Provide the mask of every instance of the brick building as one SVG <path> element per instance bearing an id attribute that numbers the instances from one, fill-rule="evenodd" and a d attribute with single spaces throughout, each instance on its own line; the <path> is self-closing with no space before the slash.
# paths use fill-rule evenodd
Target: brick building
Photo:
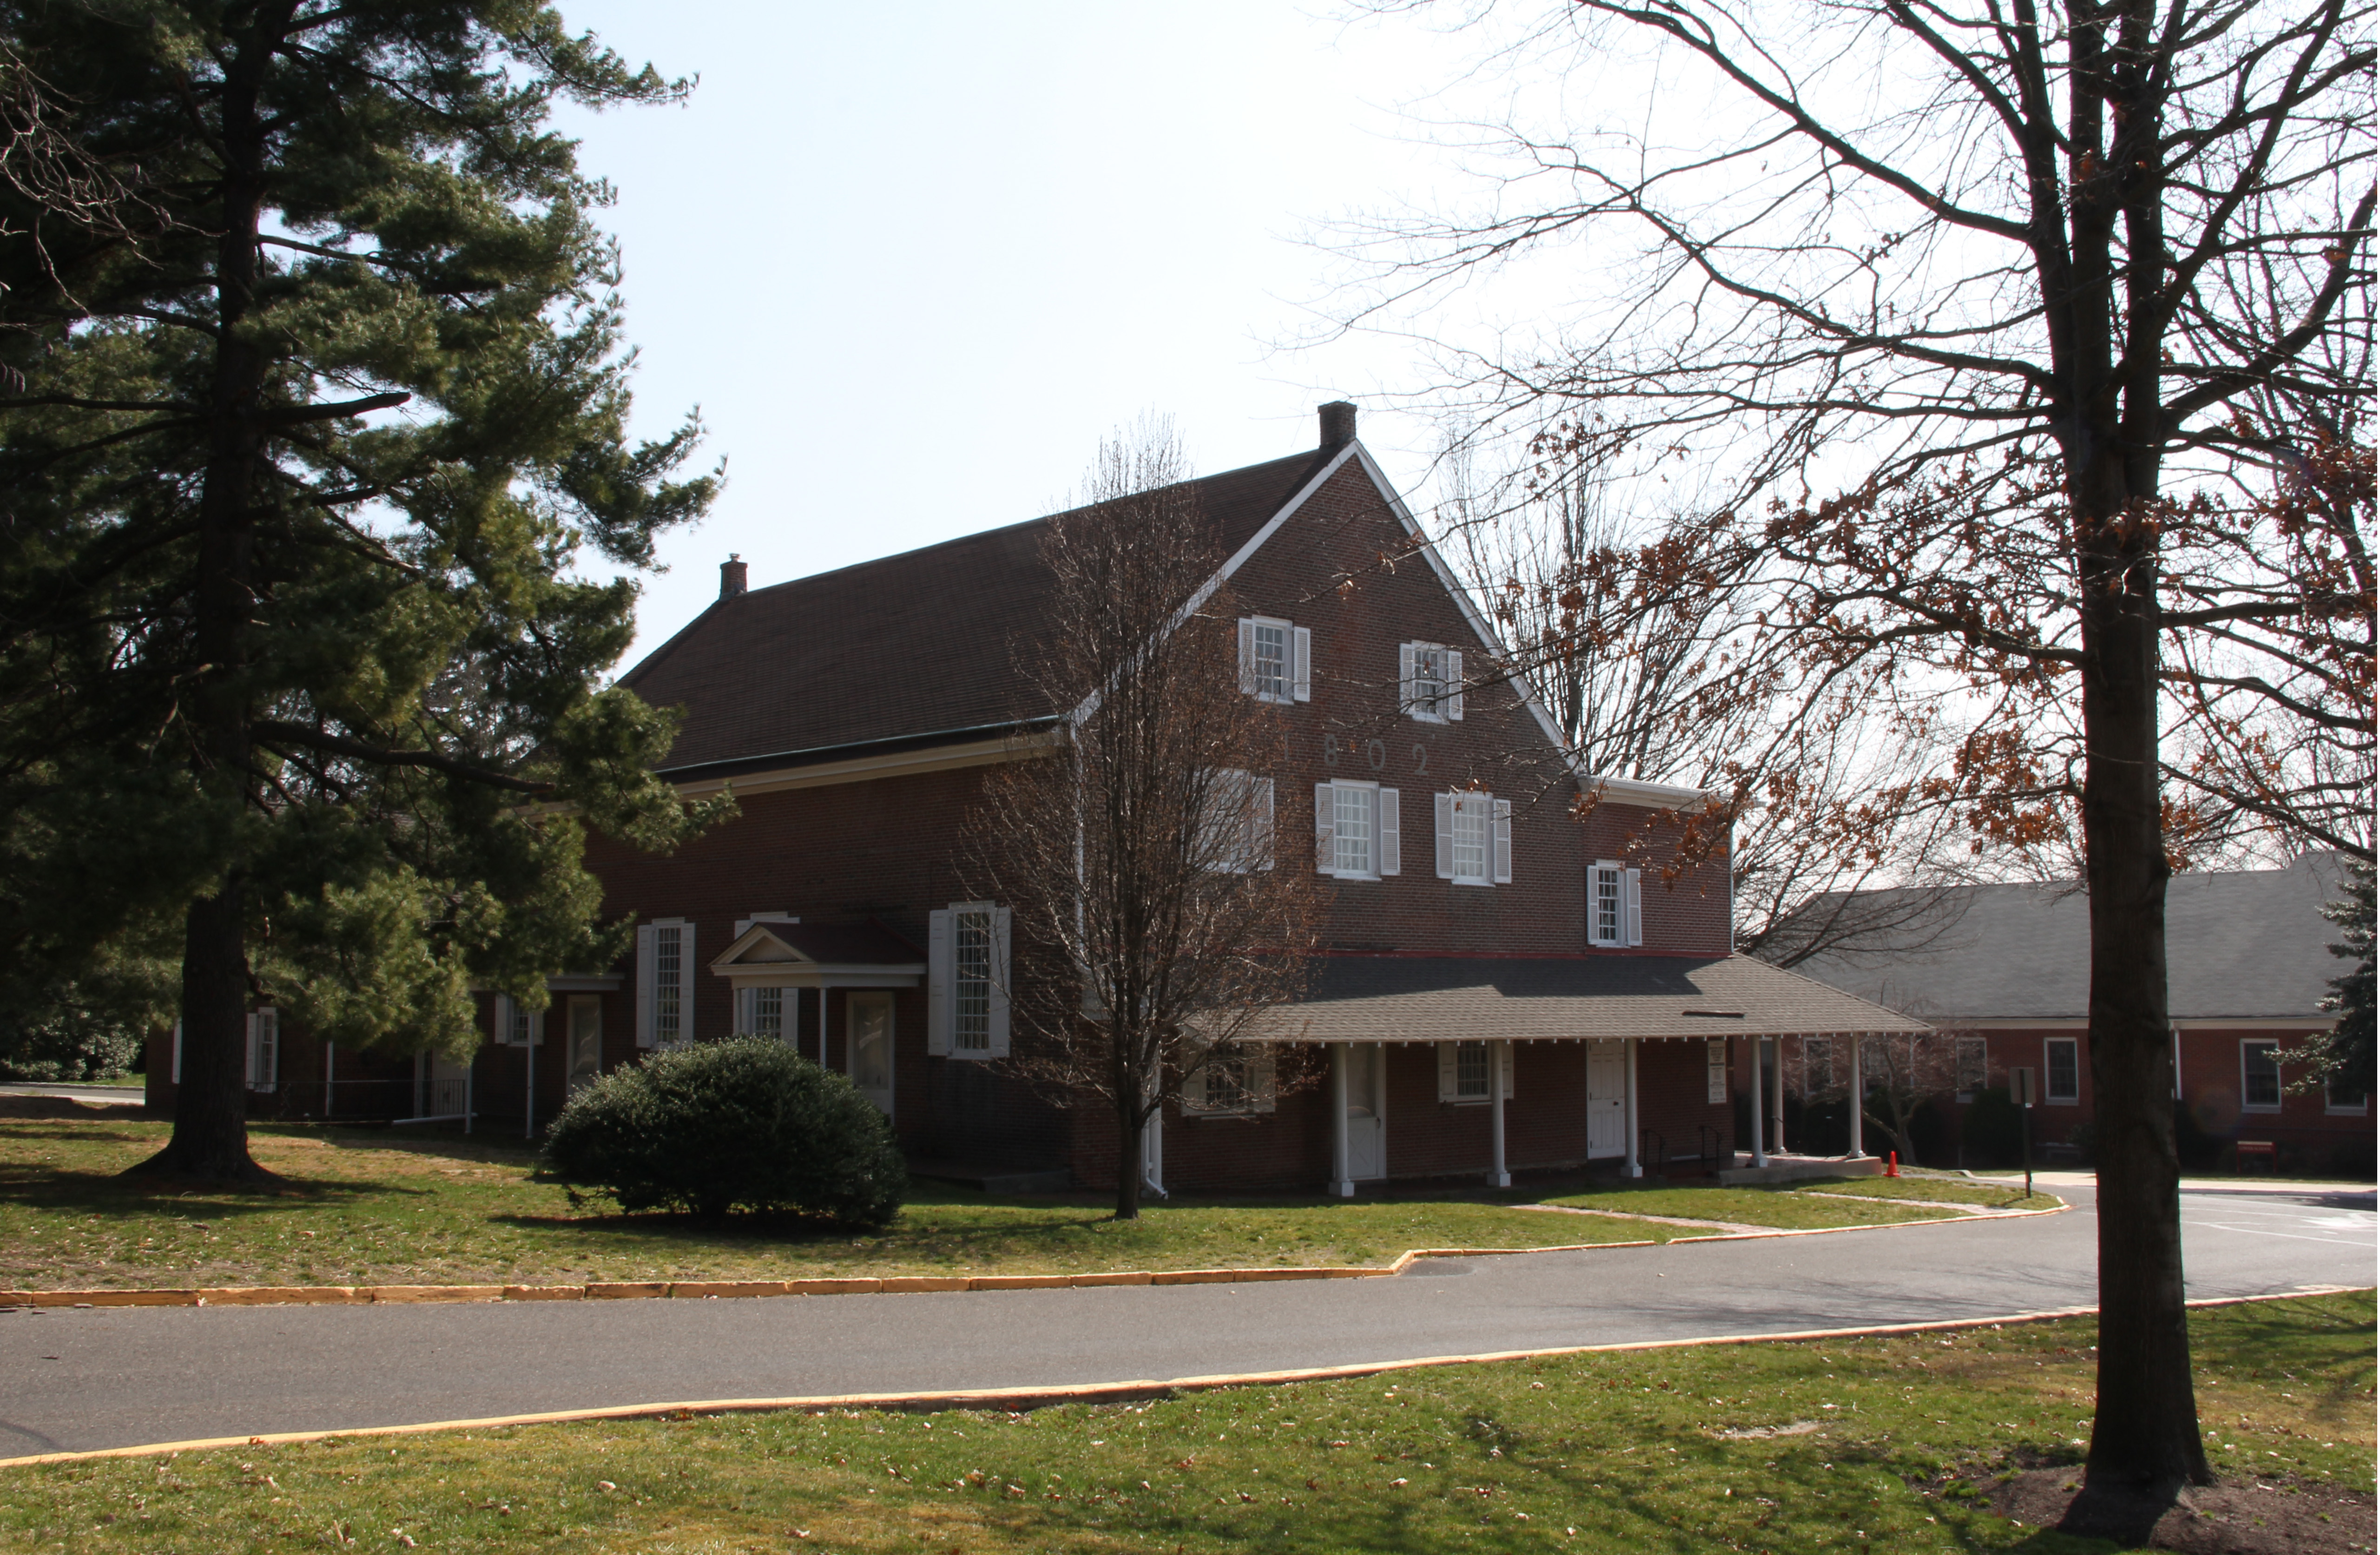
<path id="1" fill-rule="evenodd" d="M 2369 1179 L 2374 1171 L 2375 1134 L 2370 1097 L 2336 1086 L 2309 1089 L 2290 1052 L 2336 1024 L 2318 1005 L 2347 964 L 2326 951 L 2339 930 L 2320 915 L 2325 903 L 2340 895 L 2341 870 L 2334 855 L 2305 855 L 2285 869 L 2176 874 L 2168 886 L 2168 990 L 2183 1150 L 2191 1165 L 2231 1164 L 2240 1143 L 2271 1147 L 2279 1168 Z M 2005 1087 L 2010 1068 L 2032 1068 L 2037 1078 L 2034 1138 L 2055 1144 L 2070 1140 L 2094 1113 L 2088 1043 L 2088 901 L 2073 884 L 1984 885 L 1949 893 L 1937 909 L 1913 913 L 1902 946 L 1807 960 L 1796 968 L 1833 986 L 1928 1020 L 1955 1048 L 1956 1090 L 1940 1100 L 1960 1122 L 1985 1091 Z M 1799 1054 L 1789 1045 L 1788 1075 Z"/>
<path id="2" fill-rule="evenodd" d="M 1573 772 L 1544 712 L 1495 672 L 1495 642 L 1355 432 L 1353 406 L 1329 406 L 1316 449 L 1193 482 L 1202 513 L 1220 533 L 1240 622 L 1245 692 L 1281 703 L 1292 752 L 1274 791 L 1316 796 L 1317 838 L 1278 838 L 1277 859 L 1330 876 L 1324 945 L 1293 1031 L 1188 1107 L 1168 1106 L 1138 1169 L 1167 1189 L 1277 1188 L 1601 1164 L 1621 1172 L 1733 1158 L 1730 1073 L 1756 1037 L 1922 1029 L 1920 1023 L 1731 953 L 1728 870 L 1716 863 L 1662 885 L 1658 811 L 1698 796 Z M 812 577 L 750 589 L 743 561 L 723 566 L 719 601 L 624 677 L 646 700 L 685 712 L 664 774 L 690 796 L 733 787 L 739 816 L 667 857 L 590 841 L 609 914 L 639 926 L 632 963 L 554 983 L 552 1007 L 536 1019 L 492 1004 L 492 1041 L 461 1077 L 470 1112 L 526 1124 L 532 1069 L 538 1116 L 552 1116 L 575 1084 L 659 1046 L 736 1031 L 771 1032 L 853 1079 L 888 1112 L 911 1159 L 1111 1184 L 1119 1166 L 1112 1118 L 1035 1091 L 1009 1070 L 1010 911 L 966 896 L 961 837 L 988 768 L 1050 757 L 1066 710 L 1039 704 L 1014 667 L 1032 649 L 1050 586 L 1038 519 Z M 272 1061 L 302 1099 L 311 1061 L 290 1040 Z M 456 1081 L 422 1060 L 413 1078 L 419 1106 Z M 1599 798 L 1584 823 L 1572 812 L 1583 791 Z"/>

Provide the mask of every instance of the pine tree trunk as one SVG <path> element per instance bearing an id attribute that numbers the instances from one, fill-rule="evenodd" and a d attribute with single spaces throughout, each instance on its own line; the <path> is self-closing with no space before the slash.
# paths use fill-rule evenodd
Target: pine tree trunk
<path id="1" fill-rule="evenodd" d="M 2165 932 L 2166 863 L 2158 767 L 2157 613 L 2153 552 L 2141 541 L 2123 542 L 2077 514 L 2082 551 L 2082 707 L 2087 752 L 2082 808 L 2087 854 L 2091 952 L 2089 1037 L 2095 1098 L 2100 1301 L 2097 1407 L 2085 1473 L 2094 1490 L 2159 1493 L 2211 1478 L 2201 1439 L 2191 1371 L 2180 1231 Z"/>
<path id="2" fill-rule="evenodd" d="M 199 673 L 186 708 L 194 784 L 214 803 L 231 847 L 256 805 L 258 785 L 253 769 L 251 694 L 246 685 L 249 627 L 257 612 L 254 553 L 260 466 L 264 456 L 263 395 L 266 358 L 246 334 L 259 279 L 259 237 L 264 199 L 265 135 L 260 116 L 259 84 L 285 30 L 296 0 L 277 0 L 255 17 L 251 30 L 224 68 L 221 130 L 225 167 L 215 276 L 218 332 L 207 396 L 210 450 L 202 475 L 193 598 L 192 642 Z M 164 1150 L 135 1171 L 227 1181 L 271 1180 L 248 1152 L 245 1105 L 245 1038 L 248 1003 L 244 870 L 235 853 L 220 890 L 188 907 L 183 976 L 184 1060 L 172 1139 Z"/>

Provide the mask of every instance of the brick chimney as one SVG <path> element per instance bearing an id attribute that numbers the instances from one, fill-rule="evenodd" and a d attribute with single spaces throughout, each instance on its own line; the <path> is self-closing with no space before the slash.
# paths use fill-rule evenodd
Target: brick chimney
<path id="1" fill-rule="evenodd" d="M 748 568 L 737 553 L 731 553 L 730 558 L 721 565 L 721 574 L 719 598 L 722 601 L 742 595 L 747 591 Z"/>
<path id="2" fill-rule="evenodd" d="M 1318 407 L 1320 426 L 1320 449 L 1331 450 L 1354 441 L 1357 411 L 1354 403 L 1342 400 L 1327 403 Z"/>

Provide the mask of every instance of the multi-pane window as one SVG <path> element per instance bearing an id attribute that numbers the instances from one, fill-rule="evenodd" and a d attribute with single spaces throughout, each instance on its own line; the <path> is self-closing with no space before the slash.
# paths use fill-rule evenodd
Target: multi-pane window
<path id="1" fill-rule="evenodd" d="M 1711 1039 L 1706 1044 L 1706 1102 L 1713 1105 L 1724 1104 L 1729 1099 L 1727 1043 L 1721 1039 Z"/>
<path id="2" fill-rule="evenodd" d="M 1184 1113 L 1207 1115 L 1252 1113 L 1274 1111 L 1275 1104 L 1271 1058 L 1263 1054 L 1243 1051 L 1226 1051 L 1210 1054 L 1203 1063 L 1186 1075 L 1180 1100 Z"/>
<path id="3" fill-rule="evenodd" d="M 1457 650 L 1439 644 L 1408 642 L 1400 646 L 1400 706 L 1409 716 L 1426 722 L 1448 722 L 1463 719 L 1463 654 Z"/>
<path id="4" fill-rule="evenodd" d="M 508 1015 L 506 1039 L 510 1045 L 525 1047 L 532 1044 L 532 1013 L 515 1001 L 507 999 L 504 1006 Z"/>
<path id="5" fill-rule="evenodd" d="M 1963 1037 L 1955 1039 L 1955 1088 L 1961 1100 L 1970 1098 L 1988 1085 L 1988 1051 L 1985 1038 Z"/>
<path id="6" fill-rule="evenodd" d="M 2351 1077 L 2335 1069 L 2325 1077 L 2325 1091 L 2326 1111 L 2341 1112 L 2362 1112 L 2369 1101 L 2366 1093 L 2357 1087 Z"/>
<path id="7" fill-rule="evenodd" d="M 248 1043 L 246 1076 L 249 1088 L 261 1091 L 273 1091 L 277 1082 L 278 1037 L 277 1010 L 271 1006 L 253 1011 L 248 1017 Z"/>
<path id="8" fill-rule="evenodd" d="M 959 1051 L 988 1051 L 991 1039 L 993 939 L 993 914 L 987 908 L 953 910 L 953 1040 Z"/>
<path id="9" fill-rule="evenodd" d="M 1489 884 L 1493 848 L 1493 798 L 1485 793 L 1465 793 L 1453 796 L 1451 821 L 1452 879 L 1461 883 Z"/>
<path id="10" fill-rule="evenodd" d="M 2050 1039 L 2045 1044 L 2044 1101 L 2054 1103 L 2070 1103 L 2079 1100 L 2079 1043 L 2072 1039 Z"/>
<path id="11" fill-rule="evenodd" d="M 1254 648 L 1251 662 L 1253 687 L 1259 697 L 1269 700 L 1282 701 L 1289 699 L 1290 653 L 1289 628 L 1281 623 L 1257 621 L 1253 627 Z"/>
<path id="12" fill-rule="evenodd" d="M 2282 1097 L 2277 1040 L 2251 1039 L 2240 1043 L 2241 1087 L 2242 1106 L 2249 1108 L 2277 1110 L 2281 1106 Z"/>
<path id="13" fill-rule="evenodd" d="M 756 988 L 748 990 L 747 1026 L 747 1033 L 782 1039 L 784 1033 L 784 990 L 781 988 Z"/>
<path id="14" fill-rule="evenodd" d="M 1623 872 L 1618 866 L 1597 865 L 1591 870 L 1589 912 L 1590 940 L 1596 944 L 1614 945 L 1622 943 L 1624 927 Z"/>
<path id="15" fill-rule="evenodd" d="M 1488 1045 L 1484 1042 L 1456 1043 L 1454 1092 L 1458 1099 L 1485 1099 L 1489 1096 L 1490 1059 Z"/>
<path id="16" fill-rule="evenodd" d="M 1238 872 L 1271 869 L 1274 781 L 1236 770 L 1218 770 L 1209 773 L 1206 799 L 1206 823 L 1200 841 L 1200 866 L 1209 870 Z"/>
<path id="17" fill-rule="evenodd" d="M 1378 789 L 1352 784 L 1333 785 L 1333 869 L 1340 874 L 1368 875 L 1378 873 L 1375 845 L 1378 799 Z"/>
<path id="18" fill-rule="evenodd" d="M 652 995 L 653 1030 L 656 1042 L 663 1047 L 679 1041 L 685 1033 L 683 1000 L 684 970 L 682 930 L 678 926 L 665 925 L 657 927 L 654 936 L 655 983 Z"/>
<path id="19" fill-rule="evenodd" d="M 1238 623 L 1241 688 L 1265 701 L 1288 703 L 1309 699 L 1311 641 L 1309 629 L 1293 626 L 1289 621 L 1261 617 L 1243 617 Z"/>

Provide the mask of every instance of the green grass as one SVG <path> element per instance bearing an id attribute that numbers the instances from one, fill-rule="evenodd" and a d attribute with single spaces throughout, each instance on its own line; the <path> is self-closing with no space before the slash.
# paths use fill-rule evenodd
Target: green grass
<path id="1" fill-rule="evenodd" d="M 249 1551 L 352 1539 L 361 1548 L 507 1551 L 1767 1551 L 2082 1552 L 2112 1547 L 2009 1524 L 1952 1486 L 1954 1474 L 2077 1458 L 2091 1403 L 2091 1323 L 2082 1320 L 1898 1338 L 1634 1352 L 1438 1368 L 1338 1382 L 1219 1391 L 1132 1405 L 1069 1406 L 1025 1414 L 798 1414 L 559 1425 L 414 1438 L 349 1440 L 0 1471 L 0 1550 Z M 2201 1311 L 2192 1318 L 2202 1412 L 2218 1474 L 2292 1476 L 2367 1491 L 2372 1488 L 2374 1306 L 2369 1293 Z"/>
<path id="2" fill-rule="evenodd" d="M 1415 1196 L 1346 1202 L 1318 1197 L 1152 1203 L 1138 1222 L 1116 1222 L 1097 1196 L 1000 1199 L 926 1184 L 885 1233 L 859 1236 L 790 1223 L 708 1227 L 667 1217 L 607 1214 L 532 1176 L 533 1158 L 517 1140 L 263 1125 L 251 1131 L 256 1157 L 286 1181 L 279 1195 L 195 1189 L 115 1176 L 163 1143 L 167 1124 L 23 1120 L 0 1123 L 0 1288 L 129 1288 L 176 1285 L 576 1282 L 592 1280 L 723 1280 L 974 1273 L 1056 1273 L 1250 1265 L 1384 1265 L 1412 1247 L 1515 1248 L 1672 1237 L 1692 1232 L 1654 1223 L 1520 1209 L 1526 1194 Z M 1585 1195 L 1573 1201 L 1650 1213 L 1789 1226 L 1868 1224 L 1951 1213 L 1742 1189 L 1677 1187 Z"/>
<path id="3" fill-rule="evenodd" d="M 1906 1176 L 1896 1178 L 1877 1177 L 1795 1184 L 1789 1191 L 1805 1194 L 1838 1195 L 1960 1204 L 1994 1209 L 2049 1209 L 2062 1202 L 2053 1195 L 2036 1191 L 2029 1200 L 2021 1183 L 1980 1182 L 1958 1177 Z"/>

